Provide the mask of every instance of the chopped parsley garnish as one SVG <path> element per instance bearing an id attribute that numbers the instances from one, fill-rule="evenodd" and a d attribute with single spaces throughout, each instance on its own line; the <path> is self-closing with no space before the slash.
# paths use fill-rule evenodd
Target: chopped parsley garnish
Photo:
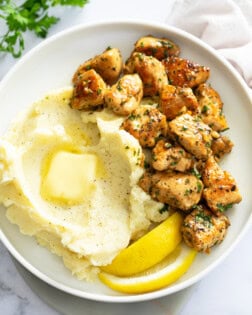
<path id="1" fill-rule="evenodd" d="M 226 128 L 220 131 L 223 132 L 224 132 L 230 129 L 228 126 L 227 128 Z"/>
<path id="2" fill-rule="evenodd" d="M 184 193 L 184 196 L 188 196 L 193 192 L 192 189 L 186 189 Z"/>
<path id="3" fill-rule="evenodd" d="M 207 215 L 202 211 L 198 212 L 200 213 L 197 213 L 195 217 L 195 221 L 196 223 L 200 223 L 204 225 L 205 227 L 210 228 L 211 228 L 213 224 L 212 221 L 211 216 Z"/>
<path id="4" fill-rule="evenodd" d="M 198 181 L 197 184 L 197 190 L 198 194 L 202 189 L 202 185 L 201 182 Z"/>
<path id="5" fill-rule="evenodd" d="M 201 174 L 200 173 L 195 166 L 192 170 L 191 168 L 191 173 L 196 177 L 199 179 L 201 178 Z"/>
<path id="6" fill-rule="evenodd" d="M 209 107 L 205 105 L 204 105 L 201 111 L 201 113 L 206 113 L 209 109 Z"/>
<path id="7" fill-rule="evenodd" d="M 205 147 L 210 148 L 211 146 L 211 142 L 210 141 L 205 143 Z"/>
<path id="8" fill-rule="evenodd" d="M 137 116 L 131 113 L 128 117 L 128 119 L 132 121 L 136 119 L 137 117 Z"/>
<path id="9" fill-rule="evenodd" d="M 160 209 L 159 208 L 159 213 L 162 214 L 165 212 L 167 212 L 169 210 L 169 206 L 170 205 L 166 204 Z"/>
<path id="10" fill-rule="evenodd" d="M 122 91 L 122 88 L 120 82 L 117 84 L 117 89 L 118 91 Z"/>
<path id="11" fill-rule="evenodd" d="M 161 40 L 159 41 L 163 47 L 172 48 L 173 48 L 173 46 L 170 42 Z"/>
<path id="12" fill-rule="evenodd" d="M 234 205 L 232 203 L 225 205 L 224 205 L 221 203 L 217 203 L 217 208 L 220 212 L 224 212 L 232 207 Z"/>
<path id="13" fill-rule="evenodd" d="M 167 149 L 172 147 L 172 144 L 170 143 L 165 143 L 164 147 Z"/>

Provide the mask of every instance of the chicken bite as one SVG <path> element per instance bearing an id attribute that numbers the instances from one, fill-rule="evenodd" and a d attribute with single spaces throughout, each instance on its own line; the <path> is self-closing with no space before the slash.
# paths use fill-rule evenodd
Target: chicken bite
<path id="1" fill-rule="evenodd" d="M 143 94 L 143 85 L 141 80 L 138 74 L 134 74 L 130 75 L 125 75 L 114 85 L 109 89 L 107 91 L 104 99 L 107 106 L 113 110 L 116 114 L 123 115 L 129 115 L 132 111 L 138 107 L 141 101 Z"/>
<path id="2" fill-rule="evenodd" d="M 234 178 L 226 171 L 222 170 L 215 160 L 213 156 L 210 156 L 207 160 L 204 168 L 202 172 L 202 179 L 205 187 L 203 193 L 203 197 L 206 201 L 210 209 L 217 215 L 221 215 L 225 211 L 233 206 L 233 204 L 238 203 L 242 200 L 240 193 Z"/>
<path id="3" fill-rule="evenodd" d="M 166 117 L 157 109 L 149 105 L 145 105 L 147 106 L 142 106 L 135 109 L 125 120 L 120 127 L 125 130 L 138 139 L 142 147 L 152 147 L 155 145 L 156 141 L 161 135 L 165 136 L 167 129 Z"/>
<path id="4" fill-rule="evenodd" d="M 228 128 L 228 125 L 225 117 L 222 111 L 223 107 L 223 104 L 219 94 L 209 85 L 205 84 L 200 84 L 195 91 L 195 94 L 198 100 L 199 105 L 200 107 L 201 115 L 203 122 L 209 125 L 213 130 L 220 131 L 224 130 Z"/>
<path id="5" fill-rule="evenodd" d="M 210 68 L 194 63 L 188 59 L 184 59 L 177 57 L 171 57 L 163 60 L 162 62 L 166 70 L 169 81 L 172 85 L 184 87 L 188 87 L 193 88 L 204 82 L 209 78 L 210 72 Z"/>
<path id="6" fill-rule="evenodd" d="M 210 127 L 202 122 L 198 117 L 194 117 L 187 113 L 177 117 L 169 122 L 169 131 L 174 134 L 179 143 L 189 152 L 199 159 L 206 159 L 211 153 L 211 143 L 213 138 L 212 135 L 212 131 Z"/>
<path id="7" fill-rule="evenodd" d="M 232 141 L 226 136 L 220 135 L 220 136 L 212 141 L 211 149 L 212 149 L 213 154 L 217 159 L 221 159 L 224 155 L 231 152 L 234 145 Z"/>
<path id="8" fill-rule="evenodd" d="M 211 248 L 215 245 L 221 243 L 226 235 L 227 229 L 230 224 L 229 219 L 223 214 L 216 216 L 203 205 L 199 205 L 189 214 L 185 217 L 181 230 L 183 239 L 188 246 L 200 252 L 204 252 L 209 253 Z"/>
<path id="9" fill-rule="evenodd" d="M 145 191 L 150 194 L 153 199 L 184 211 L 187 212 L 200 201 L 203 189 L 203 185 L 202 181 L 195 176 L 190 174 L 179 173 L 173 172 L 154 172 L 146 171 L 142 177 L 139 182 L 139 186 Z"/>
<path id="10" fill-rule="evenodd" d="M 77 81 L 75 83 L 73 91 L 73 95 L 71 101 L 70 106 L 75 109 L 80 109 L 78 110 L 84 109 L 88 110 L 93 109 L 99 105 L 102 105 L 106 89 L 106 85 L 101 77 L 95 70 L 91 69 L 82 74 L 81 78 Z"/>
<path id="11" fill-rule="evenodd" d="M 98 55 L 93 58 L 88 60 L 81 65 L 79 67 L 75 73 L 72 80 L 74 84 L 80 79 L 87 70 L 94 69 L 103 79 L 107 84 L 111 85 L 115 83 L 118 79 L 122 71 L 123 65 L 122 57 L 119 49 L 113 48 L 108 47 L 102 54 Z"/>
<path id="12" fill-rule="evenodd" d="M 197 113 L 198 111 L 198 103 L 196 98 L 191 88 L 183 87 L 176 87 L 172 85 L 166 85 L 161 92 L 159 101 L 159 105 L 160 109 L 166 116 L 168 120 L 172 120 L 173 119 L 177 116 L 181 114 L 186 112 L 188 110 L 192 111 L 193 113 Z"/>
<path id="13" fill-rule="evenodd" d="M 156 145 L 152 151 L 152 167 L 156 170 L 160 171 L 169 170 L 173 170 L 183 172 L 185 172 L 191 168 L 193 163 L 192 156 L 184 150 L 181 146 L 177 145 L 172 145 L 169 141 L 159 140 Z"/>
<path id="14" fill-rule="evenodd" d="M 170 40 L 165 38 L 158 38 L 151 36 L 144 36 L 146 37 L 141 37 L 135 44 L 135 51 L 138 52 L 144 53 L 145 55 L 152 56 L 158 59 L 159 60 L 161 60 L 170 56 L 178 56 L 180 53 L 180 47 Z"/>
<path id="15" fill-rule="evenodd" d="M 144 89 L 144 96 L 155 96 L 160 94 L 164 86 L 168 84 L 168 79 L 166 74 L 165 69 L 161 62 L 152 56 L 148 56 L 142 53 L 136 52 L 131 55 L 131 57 L 126 61 L 125 68 L 125 72 L 130 74 L 134 73 L 138 73 L 143 83 Z"/>

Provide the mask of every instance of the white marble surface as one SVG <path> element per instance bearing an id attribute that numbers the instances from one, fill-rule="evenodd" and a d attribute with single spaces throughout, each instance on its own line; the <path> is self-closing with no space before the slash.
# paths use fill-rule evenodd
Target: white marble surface
<path id="1" fill-rule="evenodd" d="M 234 250 L 225 260 L 225 261 L 193 288 L 193 294 L 184 307 L 180 315 L 198 315 L 202 314 L 207 315 L 213 314 L 218 315 L 248 315 L 252 314 L 252 254 L 251 246 L 252 240 L 252 228 L 251 226 L 242 240 Z M 138 18 L 162 22 L 166 21 L 166 17 L 172 8 L 173 1 L 159 0 L 155 0 L 155 6 L 153 6 L 153 1 L 135 0 L 120 1 L 112 0 L 90 0 L 90 3 L 83 9 L 57 9 L 56 11 L 62 19 L 51 31 L 50 35 L 64 29 L 69 26 L 97 20 L 106 20 L 125 18 Z M 0 315 L 53 315 L 60 314 L 48 306 L 38 297 L 31 290 L 24 281 L 17 271 L 13 262 L 3 245 L 0 241 Z M 10 56 L 0 56 L 0 80 L 15 62 Z M 26 49 L 27 51 L 40 41 L 34 37 L 29 35 L 26 37 L 27 43 Z M 238 1 L 242 4 L 242 0 Z"/>

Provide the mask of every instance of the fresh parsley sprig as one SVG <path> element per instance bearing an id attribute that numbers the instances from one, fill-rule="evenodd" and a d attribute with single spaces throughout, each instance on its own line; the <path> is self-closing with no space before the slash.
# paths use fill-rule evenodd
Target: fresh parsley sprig
<path id="1" fill-rule="evenodd" d="M 51 26 L 55 24 L 59 21 L 59 18 L 54 16 L 49 15 L 49 8 L 59 5 L 64 6 L 76 6 L 83 7 L 89 0 L 27 0 L 18 5 L 16 1 L 12 0 L 0 0 L 0 19 L 3 19 L 6 25 L 6 31 L 4 34 L 0 34 L 0 52 L 10 53 L 13 57 L 17 58 L 21 56 L 25 47 L 24 34 L 27 31 L 31 31 L 41 38 L 45 38 L 46 37 Z"/>

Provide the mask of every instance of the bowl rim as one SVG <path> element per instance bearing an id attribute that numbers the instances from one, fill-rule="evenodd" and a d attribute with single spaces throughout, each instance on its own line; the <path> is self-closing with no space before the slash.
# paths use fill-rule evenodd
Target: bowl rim
<path id="1" fill-rule="evenodd" d="M 79 289 L 73 289 L 64 284 L 62 284 L 41 272 L 25 259 L 15 248 L 4 233 L 0 227 L 0 240 L 15 259 L 23 266 L 34 275 L 48 284 L 64 292 L 78 297 L 100 302 L 119 303 L 123 303 L 140 302 L 160 298 L 175 293 L 196 283 L 209 273 L 229 255 L 245 234 L 252 223 L 252 211 L 246 223 L 236 239 L 228 248 L 225 252 L 221 255 L 204 270 L 172 288 L 168 287 L 152 292 L 140 294 L 116 296 L 108 296 L 92 293 L 84 292 Z M 26 60 L 42 48 L 45 47 L 54 41 L 76 32 L 86 29 L 100 27 L 121 25 L 130 26 L 142 26 L 148 28 L 155 28 L 162 32 L 168 31 L 193 42 L 205 49 L 209 52 L 229 70 L 240 86 L 250 102 L 251 103 L 252 98 L 249 93 L 249 89 L 241 76 L 226 59 L 219 55 L 216 50 L 195 36 L 179 28 L 164 23 L 139 19 L 114 19 L 113 21 L 103 20 L 95 21 L 82 24 L 67 28 L 49 37 L 45 40 L 41 42 L 26 53 L 16 63 L 3 78 L 0 83 L 0 90 L 4 88 L 5 85 L 12 76 Z"/>

